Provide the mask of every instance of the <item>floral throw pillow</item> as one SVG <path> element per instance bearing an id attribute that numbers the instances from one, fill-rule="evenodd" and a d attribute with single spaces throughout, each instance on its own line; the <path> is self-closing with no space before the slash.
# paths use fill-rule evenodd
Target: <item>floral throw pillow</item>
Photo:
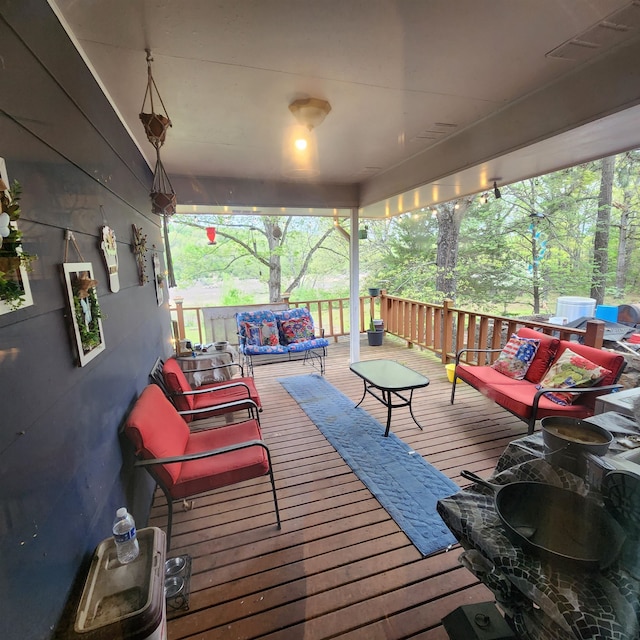
<path id="1" fill-rule="evenodd" d="M 314 332 L 312 320 L 307 316 L 285 320 L 280 323 L 282 333 L 287 344 L 301 342 L 313 339 L 314 337 Z"/>
<path id="2" fill-rule="evenodd" d="M 503 349 L 497 360 L 493 363 L 492 367 L 499 372 L 510 378 L 517 380 L 523 380 L 526 373 L 537 352 L 540 343 L 540 339 L 524 338 L 513 334 Z"/>
<path id="3" fill-rule="evenodd" d="M 279 344 L 278 333 L 275 322 L 264 321 L 261 323 L 256 324 L 247 322 L 243 323 L 246 340 L 246 344 L 257 346 L 276 346 Z"/>
<path id="4" fill-rule="evenodd" d="M 607 369 L 599 366 L 567 348 L 551 367 L 537 388 L 539 389 L 552 388 L 562 389 L 591 387 L 596 385 L 606 376 L 612 372 Z M 545 396 L 557 404 L 565 406 L 573 403 L 580 394 L 574 394 L 570 392 L 554 392 Z"/>

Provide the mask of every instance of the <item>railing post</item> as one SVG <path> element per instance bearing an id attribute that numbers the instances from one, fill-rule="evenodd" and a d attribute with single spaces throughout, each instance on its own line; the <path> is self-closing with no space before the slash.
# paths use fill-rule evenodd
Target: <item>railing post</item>
<path id="1" fill-rule="evenodd" d="M 448 351 L 453 345 L 453 319 L 454 315 L 451 309 L 453 305 L 453 300 L 449 299 L 445 299 L 443 302 L 443 343 L 441 353 L 441 359 L 444 365 L 448 362 Z"/>
<path id="2" fill-rule="evenodd" d="M 286 293 L 281 296 L 282 302 L 286 304 L 289 309 L 290 307 L 289 301 L 290 299 L 290 294 L 286 294 Z"/>
<path id="3" fill-rule="evenodd" d="M 602 348 L 604 340 L 604 334 L 605 324 L 602 320 L 587 320 L 585 331 L 584 342 L 585 345 L 594 347 L 599 349 Z"/>
<path id="4" fill-rule="evenodd" d="M 176 307 L 176 311 L 178 326 L 178 331 L 179 339 L 181 340 L 185 339 L 185 328 L 183 306 L 183 297 L 176 297 L 174 300 Z"/>

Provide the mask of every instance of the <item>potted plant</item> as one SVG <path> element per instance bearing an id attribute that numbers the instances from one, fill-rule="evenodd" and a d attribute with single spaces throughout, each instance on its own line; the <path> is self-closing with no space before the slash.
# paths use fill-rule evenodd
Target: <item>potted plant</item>
<path id="1" fill-rule="evenodd" d="M 36 257 L 25 253 L 22 249 L 22 235 L 18 228 L 16 223 L 21 213 L 19 201 L 21 196 L 21 187 L 16 180 L 9 189 L 0 178 L 0 202 L 1 206 L 0 219 L 0 299 L 12 309 L 18 309 L 25 301 L 25 291 L 20 272 L 20 267 L 30 268 L 31 263 Z"/>
<path id="2" fill-rule="evenodd" d="M 369 329 L 367 330 L 367 334 L 368 342 L 369 346 L 381 346 L 383 342 L 384 332 L 382 331 L 377 331 L 372 315 L 370 319 Z"/>

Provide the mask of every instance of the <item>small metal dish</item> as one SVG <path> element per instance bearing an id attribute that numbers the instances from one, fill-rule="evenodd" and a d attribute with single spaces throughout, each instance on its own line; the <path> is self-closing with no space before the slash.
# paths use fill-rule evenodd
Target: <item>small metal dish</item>
<path id="1" fill-rule="evenodd" d="M 184 556 L 180 556 L 168 559 L 167 559 L 165 563 L 165 576 L 169 576 L 174 575 L 181 572 L 185 568 L 186 561 Z"/>
<path id="2" fill-rule="evenodd" d="M 182 592 L 184 588 L 184 578 L 177 576 L 173 576 L 165 579 L 164 588 L 165 598 L 168 599 L 174 598 Z"/>

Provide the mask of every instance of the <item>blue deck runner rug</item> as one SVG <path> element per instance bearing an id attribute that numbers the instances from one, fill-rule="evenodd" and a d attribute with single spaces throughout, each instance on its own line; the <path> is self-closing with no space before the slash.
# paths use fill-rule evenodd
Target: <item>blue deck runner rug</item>
<path id="1" fill-rule="evenodd" d="M 459 487 L 431 465 L 394 434 L 384 437 L 384 427 L 363 409 L 354 407 L 354 403 L 318 374 L 281 378 L 277 379 L 304 411 L 423 555 L 427 556 L 445 548 L 456 541 L 436 511 L 437 500 L 459 492 Z"/>

